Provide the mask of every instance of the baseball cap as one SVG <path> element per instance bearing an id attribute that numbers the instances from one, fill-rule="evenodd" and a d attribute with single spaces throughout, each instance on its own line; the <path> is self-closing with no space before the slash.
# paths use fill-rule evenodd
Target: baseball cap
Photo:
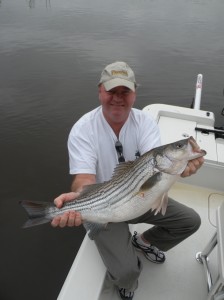
<path id="1" fill-rule="evenodd" d="M 104 69 L 101 74 L 101 78 L 100 79 L 99 84 L 103 84 L 106 90 L 107 91 L 108 91 L 118 86 L 124 86 L 129 88 L 133 91 L 135 91 L 136 85 L 135 76 L 133 71 L 129 66 L 127 63 L 118 61 L 111 64 L 107 65 Z"/>

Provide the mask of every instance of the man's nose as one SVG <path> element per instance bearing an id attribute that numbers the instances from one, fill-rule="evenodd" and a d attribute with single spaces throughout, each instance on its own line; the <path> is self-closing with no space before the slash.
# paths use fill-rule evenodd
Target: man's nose
<path id="1" fill-rule="evenodd" d="M 122 93 L 114 93 L 113 95 L 113 99 L 116 101 L 120 101 L 122 98 Z"/>

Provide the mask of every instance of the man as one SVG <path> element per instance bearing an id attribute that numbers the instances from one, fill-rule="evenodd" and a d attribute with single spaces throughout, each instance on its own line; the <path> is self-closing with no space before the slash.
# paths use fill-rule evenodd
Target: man
<path id="1" fill-rule="evenodd" d="M 132 160 L 153 148 L 160 145 L 160 136 L 158 126 L 147 113 L 133 108 L 136 98 L 136 84 L 134 72 L 125 62 L 115 62 L 105 67 L 101 75 L 99 86 L 99 98 L 101 106 L 86 114 L 74 125 L 69 135 L 68 144 L 70 167 L 70 173 L 74 175 L 70 193 L 60 195 L 55 200 L 55 205 L 60 208 L 64 202 L 72 200 L 77 197 L 82 190 L 83 186 L 109 180 L 117 163 Z M 133 299 L 139 276 L 142 267 L 141 262 L 136 253 L 135 249 L 142 251 L 148 260 L 157 263 L 163 263 L 166 255 L 160 250 L 167 251 L 195 232 L 200 227 L 200 218 L 195 211 L 169 198 L 169 202 L 165 216 L 159 213 L 155 216 L 151 211 L 136 219 L 120 223 L 109 223 L 106 231 L 101 231 L 95 238 L 95 243 L 106 267 L 108 277 L 117 287 L 121 299 Z M 71 211 L 53 219 L 52 226 L 79 226 L 82 222 L 81 215 L 77 212 Z M 136 233 L 132 238 L 129 230 L 128 223 L 144 223 L 156 225 L 140 235 Z M 181 176 L 188 176 L 196 172 L 203 162 L 203 157 L 189 162 Z"/>

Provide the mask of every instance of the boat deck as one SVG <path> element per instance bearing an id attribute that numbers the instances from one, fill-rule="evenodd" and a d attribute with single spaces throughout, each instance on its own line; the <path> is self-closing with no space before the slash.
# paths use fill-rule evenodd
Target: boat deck
<path id="1" fill-rule="evenodd" d="M 172 189 L 169 194 L 174 199 L 179 200 L 183 203 L 194 208 L 200 214 L 202 221 L 200 229 L 193 235 L 166 253 L 166 260 L 164 264 L 160 265 L 149 262 L 141 253 L 139 254 L 144 264 L 143 270 L 139 279 L 139 286 L 135 293 L 135 299 L 148 300 L 152 299 L 161 300 L 167 299 L 178 300 L 205 300 L 207 297 L 207 285 L 204 272 L 203 265 L 197 262 L 195 257 L 196 253 L 202 251 L 213 235 L 216 229 L 213 225 L 216 225 L 216 208 L 224 199 L 224 194 L 218 194 L 216 191 L 187 185 L 178 182 Z M 117 291 L 105 281 L 105 283 L 99 300 L 112 300 L 120 299 L 117 295 Z M 209 258 L 209 263 L 214 280 L 217 276 L 217 249 L 215 248 Z M 131 231 L 136 231 L 140 232 L 147 228 L 145 224 L 131 226 Z"/>
<path id="2" fill-rule="evenodd" d="M 195 209 L 201 217 L 202 223 L 198 231 L 193 235 L 166 253 L 166 260 L 164 264 L 160 265 L 151 263 L 140 252 L 139 255 L 143 263 L 143 270 L 139 279 L 139 286 L 135 293 L 134 299 L 139 300 L 162 300 L 166 299 L 179 300 L 224 300 L 223 296 L 213 299 L 208 294 L 207 281 L 203 264 L 196 261 L 196 254 L 204 250 L 216 231 L 216 214 L 217 208 L 224 200 L 224 187 L 223 182 L 224 162 L 223 158 L 224 144 L 223 139 L 216 139 L 214 132 L 214 117 L 213 113 L 204 111 L 158 104 L 153 104 L 145 108 L 155 119 L 158 123 L 161 130 L 161 136 L 162 144 L 168 143 L 188 137 L 193 136 L 201 148 L 206 150 L 207 154 L 205 158 L 205 163 L 195 175 L 185 178 L 173 186 L 169 192 L 169 196 Z M 57 300 L 74 300 L 78 294 L 78 300 L 118 300 L 117 290 L 105 280 L 106 269 L 93 241 L 86 236 L 82 244 Z M 218 267 L 222 263 L 217 261 L 220 252 L 224 261 L 224 246 L 218 254 L 217 250 L 217 245 L 209 256 L 209 264 L 214 282 L 218 275 Z M 129 227 L 132 232 L 136 231 L 141 232 L 149 226 L 145 224 L 137 224 Z M 196 127 L 212 130 L 212 132 L 196 131 Z M 224 263 L 222 269 L 224 274 Z M 224 230 L 224 223 L 221 229 Z M 222 245 L 224 245 L 222 238 Z M 224 282 L 224 276 L 222 278 Z"/>

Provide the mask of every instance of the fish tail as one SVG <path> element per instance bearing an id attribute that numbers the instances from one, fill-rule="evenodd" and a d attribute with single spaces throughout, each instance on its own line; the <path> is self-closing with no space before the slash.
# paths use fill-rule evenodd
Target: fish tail
<path id="1" fill-rule="evenodd" d="M 48 214 L 49 210 L 51 207 L 55 207 L 52 203 L 35 201 L 31 201 L 23 200 L 25 201 L 20 201 L 20 203 L 26 211 L 28 215 L 29 219 L 23 226 L 23 228 L 26 228 L 42 224 L 49 222 L 52 219 L 50 219 Z"/>

